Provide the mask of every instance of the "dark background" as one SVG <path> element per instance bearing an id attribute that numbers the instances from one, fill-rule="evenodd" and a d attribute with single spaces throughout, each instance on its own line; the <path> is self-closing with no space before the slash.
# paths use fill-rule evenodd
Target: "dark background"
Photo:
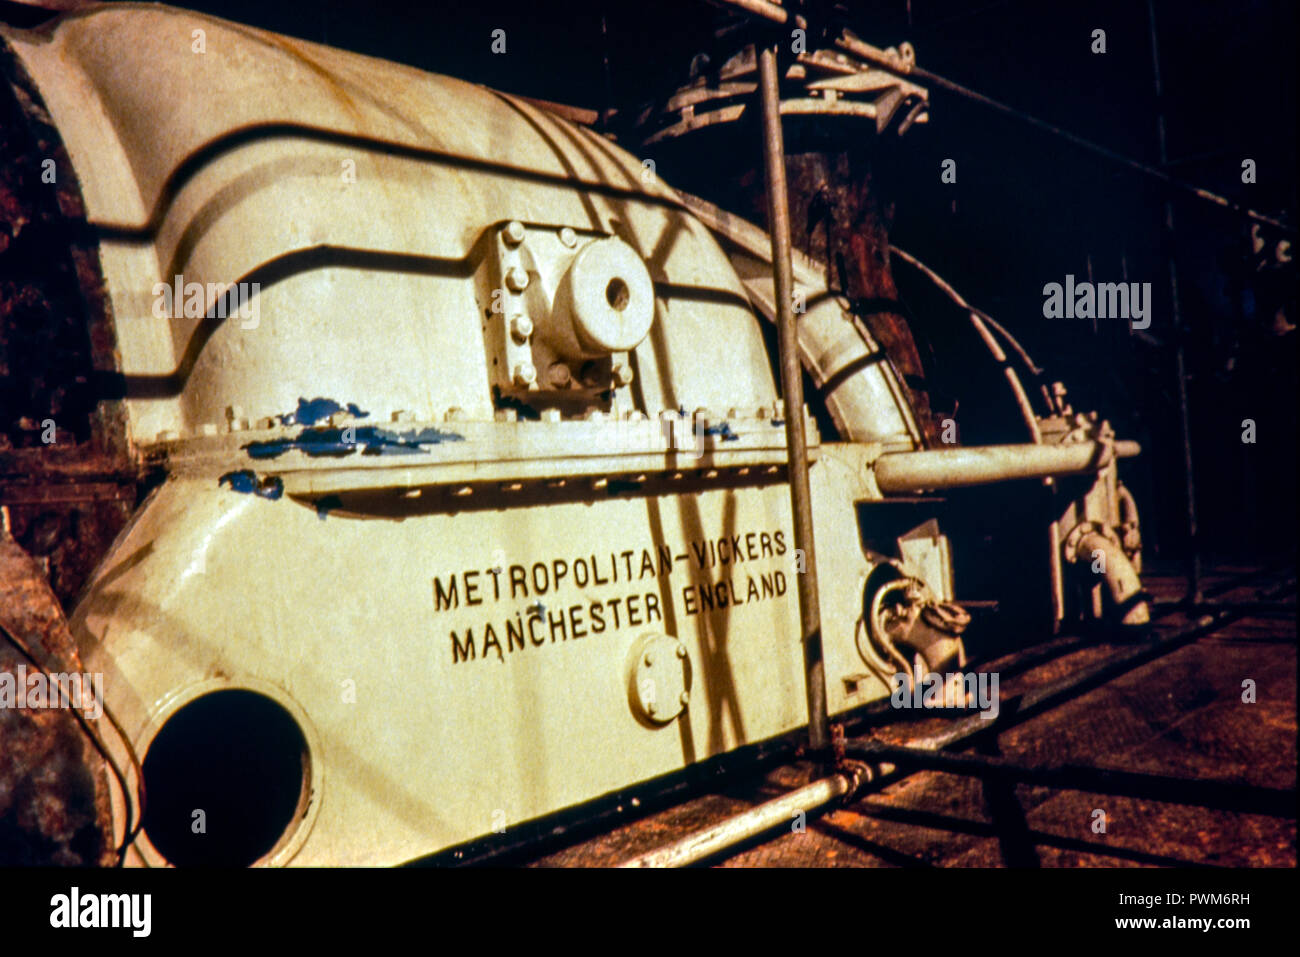
<path id="1" fill-rule="evenodd" d="M 1187 359 L 1201 551 L 1214 558 L 1256 559 L 1294 554 L 1296 344 L 1294 266 L 1264 268 L 1281 233 L 1264 226 L 1262 251 L 1253 252 L 1249 223 L 1217 207 L 1175 194 L 1173 248 L 1163 234 L 1165 189 L 1158 183 L 942 90 L 931 89 L 930 121 L 903 135 L 871 133 L 873 184 L 891 228 L 891 241 L 917 256 L 1019 337 L 1050 377 L 1066 381 L 1076 410 L 1100 410 L 1121 436 L 1139 439 L 1145 455 L 1122 466 L 1142 508 L 1147 553 L 1171 558 L 1187 551 L 1184 478 L 1167 255 L 1177 263 Z M 863 39 L 879 47 L 912 42 L 918 65 L 1152 166 L 1159 163 L 1156 113 L 1166 112 L 1169 173 L 1294 223 L 1296 4 L 1285 0 L 1154 2 L 1164 98 L 1154 94 L 1150 10 L 1141 0 L 1041 3 L 1028 0 L 849 0 L 842 15 Z M 701 0 L 649 3 L 483 0 L 475 4 L 409 4 L 385 0 L 324 0 L 306 5 L 247 0 L 203 0 L 179 5 L 542 99 L 621 112 L 666 95 L 684 82 L 696 54 L 735 51 L 762 30 Z M 904 265 L 893 268 L 936 384 L 956 397 L 963 441 L 1022 441 L 1012 418 L 992 412 L 986 374 L 956 331 L 964 320 Z M 1151 282 L 1154 297 L 1152 326 L 1137 335 L 1121 320 L 1044 319 L 1042 287 L 1071 273 L 1079 280 Z M 704 154 L 693 158 L 727 176 L 733 156 Z M 957 160 L 957 183 L 939 182 L 944 158 Z M 694 177 L 669 163 L 658 170 L 669 183 Z M 507 54 L 491 53 L 491 32 L 506 30 Z M 1257 162 L 1257 183 L 1240 182 L 1245 157 Z M 1257 444 L 1242 443 L 1242 419 L 1256 421 Z M 1091 53 L 1093 29 L 1106 30 L 1106 53 Z"/>

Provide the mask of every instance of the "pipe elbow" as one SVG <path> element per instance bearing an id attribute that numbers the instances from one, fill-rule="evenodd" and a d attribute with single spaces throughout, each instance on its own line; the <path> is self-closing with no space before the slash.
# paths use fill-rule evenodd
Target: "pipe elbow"
<path id="1" fill-rule="evenodd" d="M 1122 483 L 1118 483 L 1117 488 L 1120 522 L 1117 528 L 1124 550 L 1133 565 L 1136 572 L 1140 575 L 1142 570 L 1142 543 L 1139 518 L 1136 501 L 1129 489 Z"/>
<path id="2" fill-rule="evenodd" d="M 1142 589 L 1139 574 L 1119 542 L 1097 530 L 1093 529 L 1083 531 L 1068 550 L 1067 557 L 1076 565 L 1089 564 L 1106 582 L 1116 609 L 1121 615 L 1120 624 L 1127 626 L 1146 625 L 1150 620 L 1149 606 L 1141 596 Z M 1095 567 L 1099 557 L 1102 567 Z"/>

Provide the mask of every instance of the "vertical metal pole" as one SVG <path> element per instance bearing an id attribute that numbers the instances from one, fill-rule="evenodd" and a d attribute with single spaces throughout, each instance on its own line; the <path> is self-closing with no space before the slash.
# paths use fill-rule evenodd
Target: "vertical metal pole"
<path id="1" fill-rule="evenodd" d="M 801 369 L 793 308 L 793 289 L 790 228 L 783 135 L 781 127 L 776 49 L 769 46 L 758 51 L 769 227 L 771 234 L 782 386 L 784 398 L 786 438 L 789 455 L 788 470 L 794 525 L 794 547 L 804 556 L 804 570 L 797 578 L 809 722 L 809 746 L 816 752 L 829 747 L 827 707 L 810 494 Z"/>
<path id="2" fill-rule="evenodd" d="M 1199 545 L 1186 367 L 1183 326 L 1180 311 L 1179 284 L 1174 245 L 1174 215 L 1172 201 L 1167 198 L 1164 205 L 1165 219 L 1164 225 L 1175 344 L 1175 356 L 1180 418 L 1180 427 L 1184 461 L 1189 555 L 1187 565 L 1187 601 L 1193 603 L 1201 601 Z M 1147 6 L 1153 62 L 1154 89 L 1157 105 L 1157 125 L 1160 167 L 1163 172 L 1167 164 L 1166 126 L 1162 96 L 1162 85 L 1156 27 L 1154 0 L 1147 0 Z"/>

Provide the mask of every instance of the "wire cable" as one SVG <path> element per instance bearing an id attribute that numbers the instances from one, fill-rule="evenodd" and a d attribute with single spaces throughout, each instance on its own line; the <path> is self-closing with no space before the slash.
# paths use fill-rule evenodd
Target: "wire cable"
<path id="1" fill-rule="evenodd" d="M 127 825 L 124 830 L 124 836 L 116 851 L 116 867 L 123 864 L 127 848 L 133 843 L 142 828 L 145 800 L 142 768 L 137 755 L 122 727 L 107 705 L 103 703 L 103 711 L 129 755 L 138 785 L 134 801 L 121 768 L 109 753 L 101 738 L 91 728 L 84 716 L 75 708 L 68 709 L 83 732 L 112 771 L 123 796 L 127 811 Z M 0 633 L 38 672 L 49 673 L 21 641 L 1 622 Z M 130 823 L 133 815 L 136 819 L 134 826 Z"/>
<path id="2" fill-rule="evenodd" d="M 836 46 L 891 75 L 941 89 L 1002 114 L 1019 120 L 1042 132 L 1055 136 L 1135 172 L 1157 180 L 1169 187 L 1218 206 L 1245 218 L 1269 225 L 1289 235 L 1297 235 L 1296 226 L 1282 219 L 1244 207 L 1226 197 L 1172 176 L 1162 170 L 1122 154 L 932 72 L 916 66 L 913 60 L 892 56 L 862 41 L 845 31 L 835 41 Z M 766 0 L 715 0 L 733 8 L 778 23 L 787 23 L 792 15 L 790 11 Z"/>

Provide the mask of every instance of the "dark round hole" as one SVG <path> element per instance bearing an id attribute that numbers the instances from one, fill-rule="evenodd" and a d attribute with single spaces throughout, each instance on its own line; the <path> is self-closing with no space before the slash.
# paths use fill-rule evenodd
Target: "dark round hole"
<path id="1" fill-rule="evenodd" d="M 619 278 L 615 277 L 608 282 L 606 289 L 606 295 L 607 301 L 611 307 L 620 312 L 627 308 L 630 297 L 630 291 L 626 283 Z"/>
<path id="2" fill-rule="evenodd" d="M 143 767 L 146 789 L 145 832 L 158 851 L 174 866 L 249 866 L 272 850 L 299 814 L 307 793 L 309 759 L 307 743 L 296 721 L 282 706 L 266 696 L 245 689 L 210 693 L 184 706 L 166 722 L 150 746 Z"/>

